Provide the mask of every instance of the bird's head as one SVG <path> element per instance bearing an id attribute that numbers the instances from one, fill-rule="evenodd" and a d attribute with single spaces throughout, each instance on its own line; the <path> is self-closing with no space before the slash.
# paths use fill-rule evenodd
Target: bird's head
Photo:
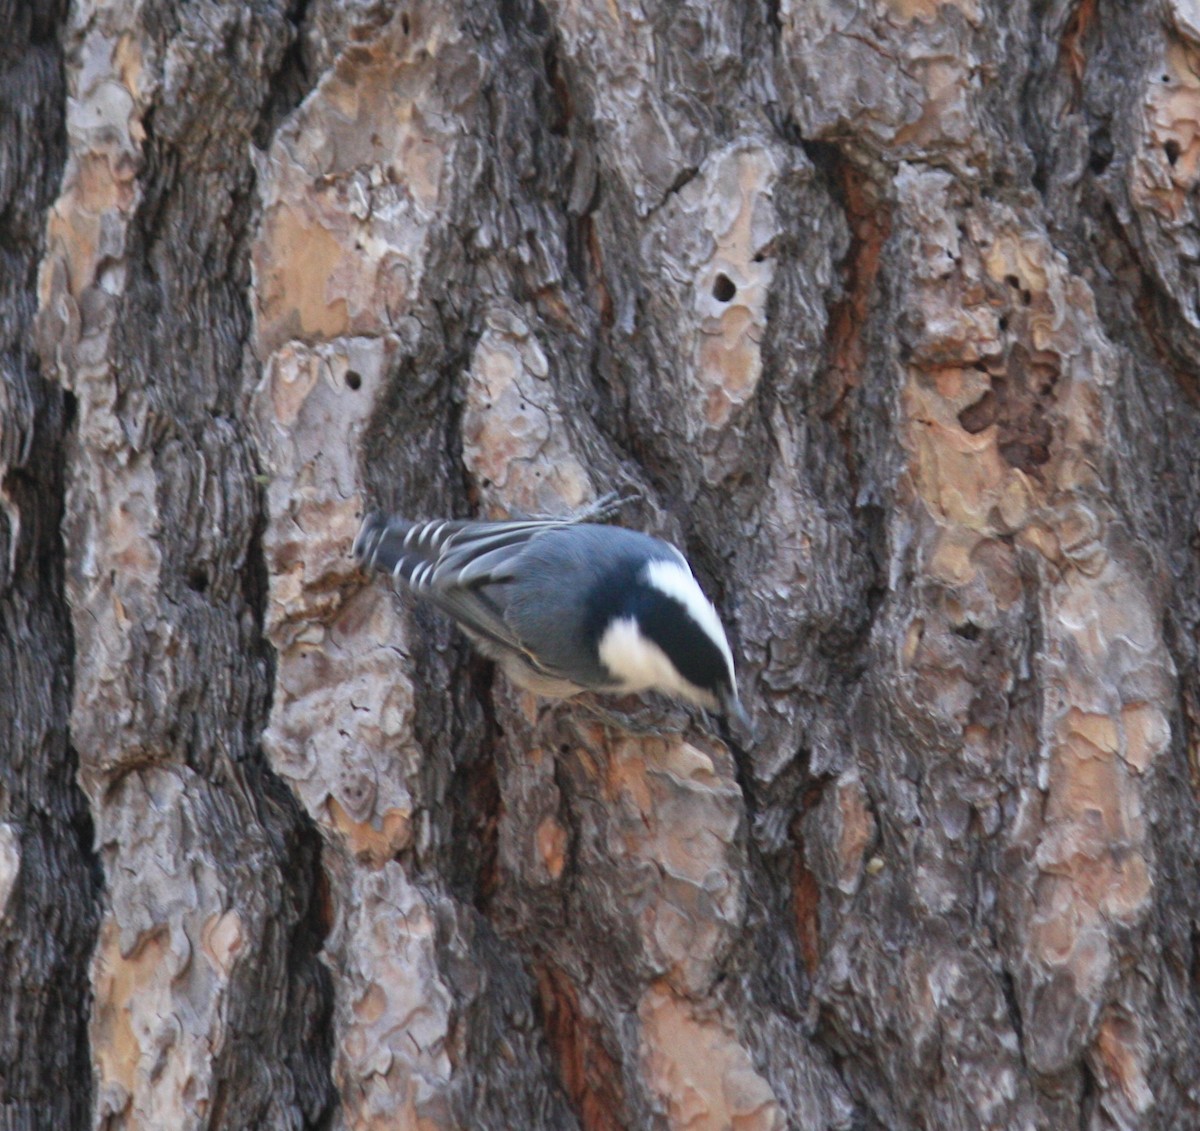
<path id="1" fill-rule="evenodd" d="M 629 691 L 655 690 L 690 701 L 749 726 L 749 721 L 739 699 L 731 651 L 717 613 L 682 560 L 660 559 L 638 564 L 620 586 L 605 596 L 608 608 L 599 610 L 598 656 L 621 689 Z"/>

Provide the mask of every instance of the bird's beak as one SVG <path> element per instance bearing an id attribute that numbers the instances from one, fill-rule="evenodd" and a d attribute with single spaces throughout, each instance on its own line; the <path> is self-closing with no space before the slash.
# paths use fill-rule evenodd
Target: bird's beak
<path id="1" fill-rule="evenodd" d="M 740 732 L 752 739 L 754 732 L 753 723 L 741 703 L 735 690 L 724 696 L 721 704 L 723 713 L 728 720 L 736 725 Z"/>

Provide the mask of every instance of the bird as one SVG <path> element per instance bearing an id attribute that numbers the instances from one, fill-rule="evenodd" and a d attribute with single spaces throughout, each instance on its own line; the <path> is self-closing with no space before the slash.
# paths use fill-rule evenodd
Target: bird
<path id="1" fill-rule="evenodd" d="M 698 584 L 684 555 L 674 545 L 642 532 L 584 520 L 603 511 L 603 501 L 580 517 L 518 519 L 503 521 L 444 519 L 413 521 L 376 512 L 366 515 L 351 552 L 364 567 L 381 570 L 454 619 L 481 653 L 496 661 L 514 684 L 549 698 L 567 698 L 585 691 L 622 694 L 655 691 L 697 705 L 749 729 L 749 720 L 739 698 L 732 652 L 718 614 Z"/>

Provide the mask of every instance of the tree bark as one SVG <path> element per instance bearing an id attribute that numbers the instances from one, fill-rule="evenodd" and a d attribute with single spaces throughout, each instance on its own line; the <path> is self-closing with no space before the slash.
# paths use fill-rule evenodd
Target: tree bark
<path id="1" fill-rule="evenodd" d="M 1200 440 L 1200 16 L 1187 0 L 686 0 L 386 2 L 382 0 L 0 0 L 0 736 L 0 1128 L 961 1129 L 1200 1128 L 1199 842 Z M 441 618 L 357 571 L 348 550 L 365 507 L 420 516 L 568 512 L 614 489 L 630 498 L 619 519 L 684 547 L 729 629 L 756 738 L 741 749 L 701 716 L 654 698 L 545 703 L 516 691 Z"/>

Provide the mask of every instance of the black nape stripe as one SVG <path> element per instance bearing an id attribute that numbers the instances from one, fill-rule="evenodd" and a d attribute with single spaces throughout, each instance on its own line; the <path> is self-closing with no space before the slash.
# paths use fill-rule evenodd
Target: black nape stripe
<path id="1" fill-rule="evenodd" d="M 636 617 L 642 633 L 661 648 L 684 678 L 694 685 L 719 697 L 721 692 L 728 689 L 729 679 L 726 661 L 720 649 L 692 617 L 683 603 L 651 586 L 640 586 L 635 590 L 632 611 Z"/>
<path id="2" fill-rule="evenodd" d="M 606 573 L 603 585 L 587 594 L 584 633 L 594 649 L 609 626 L 616 619 L 634 616 L 642 634 L 662 649 L 683 677 L 696 686 L 718 697 L 729 690 L 729 673 L 723 653 L 692 617 L 684 604 L 646 582 L 641 575 L 646 565 L 645 558 L 629 558 Z"/>

